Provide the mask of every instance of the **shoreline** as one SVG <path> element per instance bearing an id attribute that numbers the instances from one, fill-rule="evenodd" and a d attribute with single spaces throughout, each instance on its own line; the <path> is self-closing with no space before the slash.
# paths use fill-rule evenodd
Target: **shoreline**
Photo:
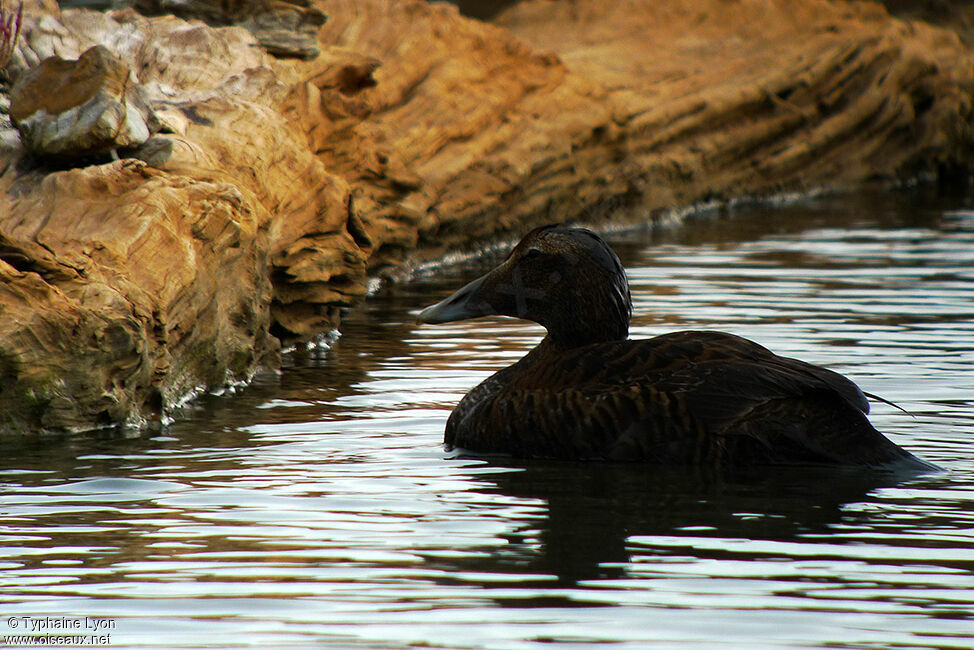
<path id="1" fill-rule="evenodd" d="M 462 17 L 454 7 L 413 0 L 313 3 L 306 11 L 330 14 L 322 26 L 296 34 L 302 56 L 279 58 L 265 51 L 268 35 L 247 31 L 248 21 L 218 26 L 194 16 L 141 16 L 129 8 L 107 13 L 60 8 L 51 0 L 30 0 L 13 71 L 19 75 L 53 52 L 70 62 L 97 44 L 129 71 L 154 112 L 156 149 L 123 151 L 120 159 L 79 159 L 44 165 L 24 149 L 12 128 L 3 129 L 0 174 L 0 430 L 32 433 L 163 423 L 189 398 L 248 382 L 262 368 L 280 368 L 282 348 L 321 340 L 341 326 L 341 312 L 373 295 L 378 278 L 404 276 L 500 248 L 540 223 L 570 220 L 604 232 L 646 228 L 712 207 L 855 189 L 877 181 L 893 185 L 926 176 L 969 176 L 974 163 L 974 52 L 950 31 L 892 18 L 878 4 L 747 0 L 731 13 L 720 3 L 573 3 L 573 12 L 545 0 L 527 0 L 501 13 L 491 25 Z M 26 115 L 22 98 L 10 114 Z M 34 104 L 54 106 L 42 92 Z"/>

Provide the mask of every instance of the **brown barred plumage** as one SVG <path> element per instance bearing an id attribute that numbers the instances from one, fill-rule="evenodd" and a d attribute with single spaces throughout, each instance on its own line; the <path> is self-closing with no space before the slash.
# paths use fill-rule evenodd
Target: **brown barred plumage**
<path id="1" fill-rule="evenodd" d="M 632 301 L 624 271 L 613 251 L 598 237 L 585 229 L 548 226 L 531 231 L 500 266 L 419 315 L 423 322 L 438 323 L 495 314 L 525 318 L 542 324 L 549 332 L 542 342 L 517 363 L 496 373 L 468 393 L 453 411 L 445 429 L 445 445 L 474 452 L 507 454 L 519 457 L 717 465 L 804 464 L 900 466 L 919 471 L 936 469 L 888 440 L 868 423 L 868 401 L 855 383 L 832 371 L 794 359 L 782 357 L 747 339 L 720 332 L 684 331 L 639 341 L 626 341 Z"/>

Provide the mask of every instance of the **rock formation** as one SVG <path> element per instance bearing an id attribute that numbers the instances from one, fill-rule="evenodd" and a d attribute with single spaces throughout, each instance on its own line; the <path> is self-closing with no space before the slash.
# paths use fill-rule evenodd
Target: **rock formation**
<path id="1" fill-rule="evenodd" d="M 199 19 L 210 25 L 237 25 L 250 31 L 265 50 L 277 56 L 313 59 L 321 53 L 317 45 L 317 29 L 327 20 L 325 15 L 319 8 L 310 6 L 310 0 L 238 0 L 234 2 L 214 2 L 210 0 L 120 0 L 114 4 L 131 6 L 141 13 L 148 15 L 172 14 L 185 19 Z"/>
<path id="2" fill-rule="evenodd" d="M 142 145 L 161 127 L 141 88 L 135 81 L 129 69 L 103 46 L 97 45 L 84 52 L 77 60 L 68 61 L 55 56 L 50 57 L 21 75 L 11 92 L 10 118 L 21 134 L 25 148 L 35 156 L 71 160 L 115 151 L 120 148 L 135 148 Z"/>
<path id="3" fill-rule="evenodd" d="M 364 298 L 367 276 L 501 237 L 510 238 L 543 221 L 568 219 L 648 221 L 663 211 L 713 199 L 851 185 L 875 178 L 902 179 L 949 169 L 970 170 L 973 56 L 953 32 L 891 18 L 878 4 L 803 0 L 678 1 L 669 3 L 526 0 L 486 24 L 464 18 L 451 6 L 412 0 L 237 3 L 289 16 L 274 23 L 318 36 L 312 50 L 255 36 L 253 10 L 225 16 L 144 16 L 131 7 L 106 13 L 60 8 L 50 0 L 25 4 L 24 30 L 9 71 L 19 84 L 53 55 L 67 62 L 102 48 L 131 72 L 162 132 L 138 150 L 117 152 L 120 160 L 70 157 L 55 163 L 28 152 L 19 102 L 10 111 L 23 131 L 0 131 L 0 430 L 79 430 L 115 423 L 162 419 L 184 397 L 248 378 L 258 367 L 276 367 L 280 344 L 304 341 L 339 325 L 340 310 Z M 37 106 L 56 102 L 40 93 Z"/>

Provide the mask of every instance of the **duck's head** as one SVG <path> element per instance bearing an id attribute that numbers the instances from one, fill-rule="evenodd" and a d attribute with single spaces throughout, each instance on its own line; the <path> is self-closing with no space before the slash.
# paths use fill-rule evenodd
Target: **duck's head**
<path id="1" fill-rule="evenodd" d="M 544 226 L 527 233 L 505 261 L 488 273 L 468 284 L 442 301 L 423 310 L 417 318 L 424 323 L 442 323 L 492 315 L 503 315 L 531 320 L 547 328 L 549 340 L 558 348 L 569 348 L 596 342 L 623 340 L 627 337 L 632 308 L 628 281 L 618 257 L 599 236 L 587 229 L 558 226 Z"/>

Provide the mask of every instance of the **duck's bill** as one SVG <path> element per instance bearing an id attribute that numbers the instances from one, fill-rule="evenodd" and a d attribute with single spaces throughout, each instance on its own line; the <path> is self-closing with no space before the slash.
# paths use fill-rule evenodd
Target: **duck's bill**
<path id="1" fill-rule="evenodd" d="M 483 299 L 481 290 L 486 279 L 486 275 L 471 282 L 445 299 L 422 310 L 417 317 L 418 321 L 422 323 L 437 324 L 458 321 L 497 313 L 489 303 Z"/>

